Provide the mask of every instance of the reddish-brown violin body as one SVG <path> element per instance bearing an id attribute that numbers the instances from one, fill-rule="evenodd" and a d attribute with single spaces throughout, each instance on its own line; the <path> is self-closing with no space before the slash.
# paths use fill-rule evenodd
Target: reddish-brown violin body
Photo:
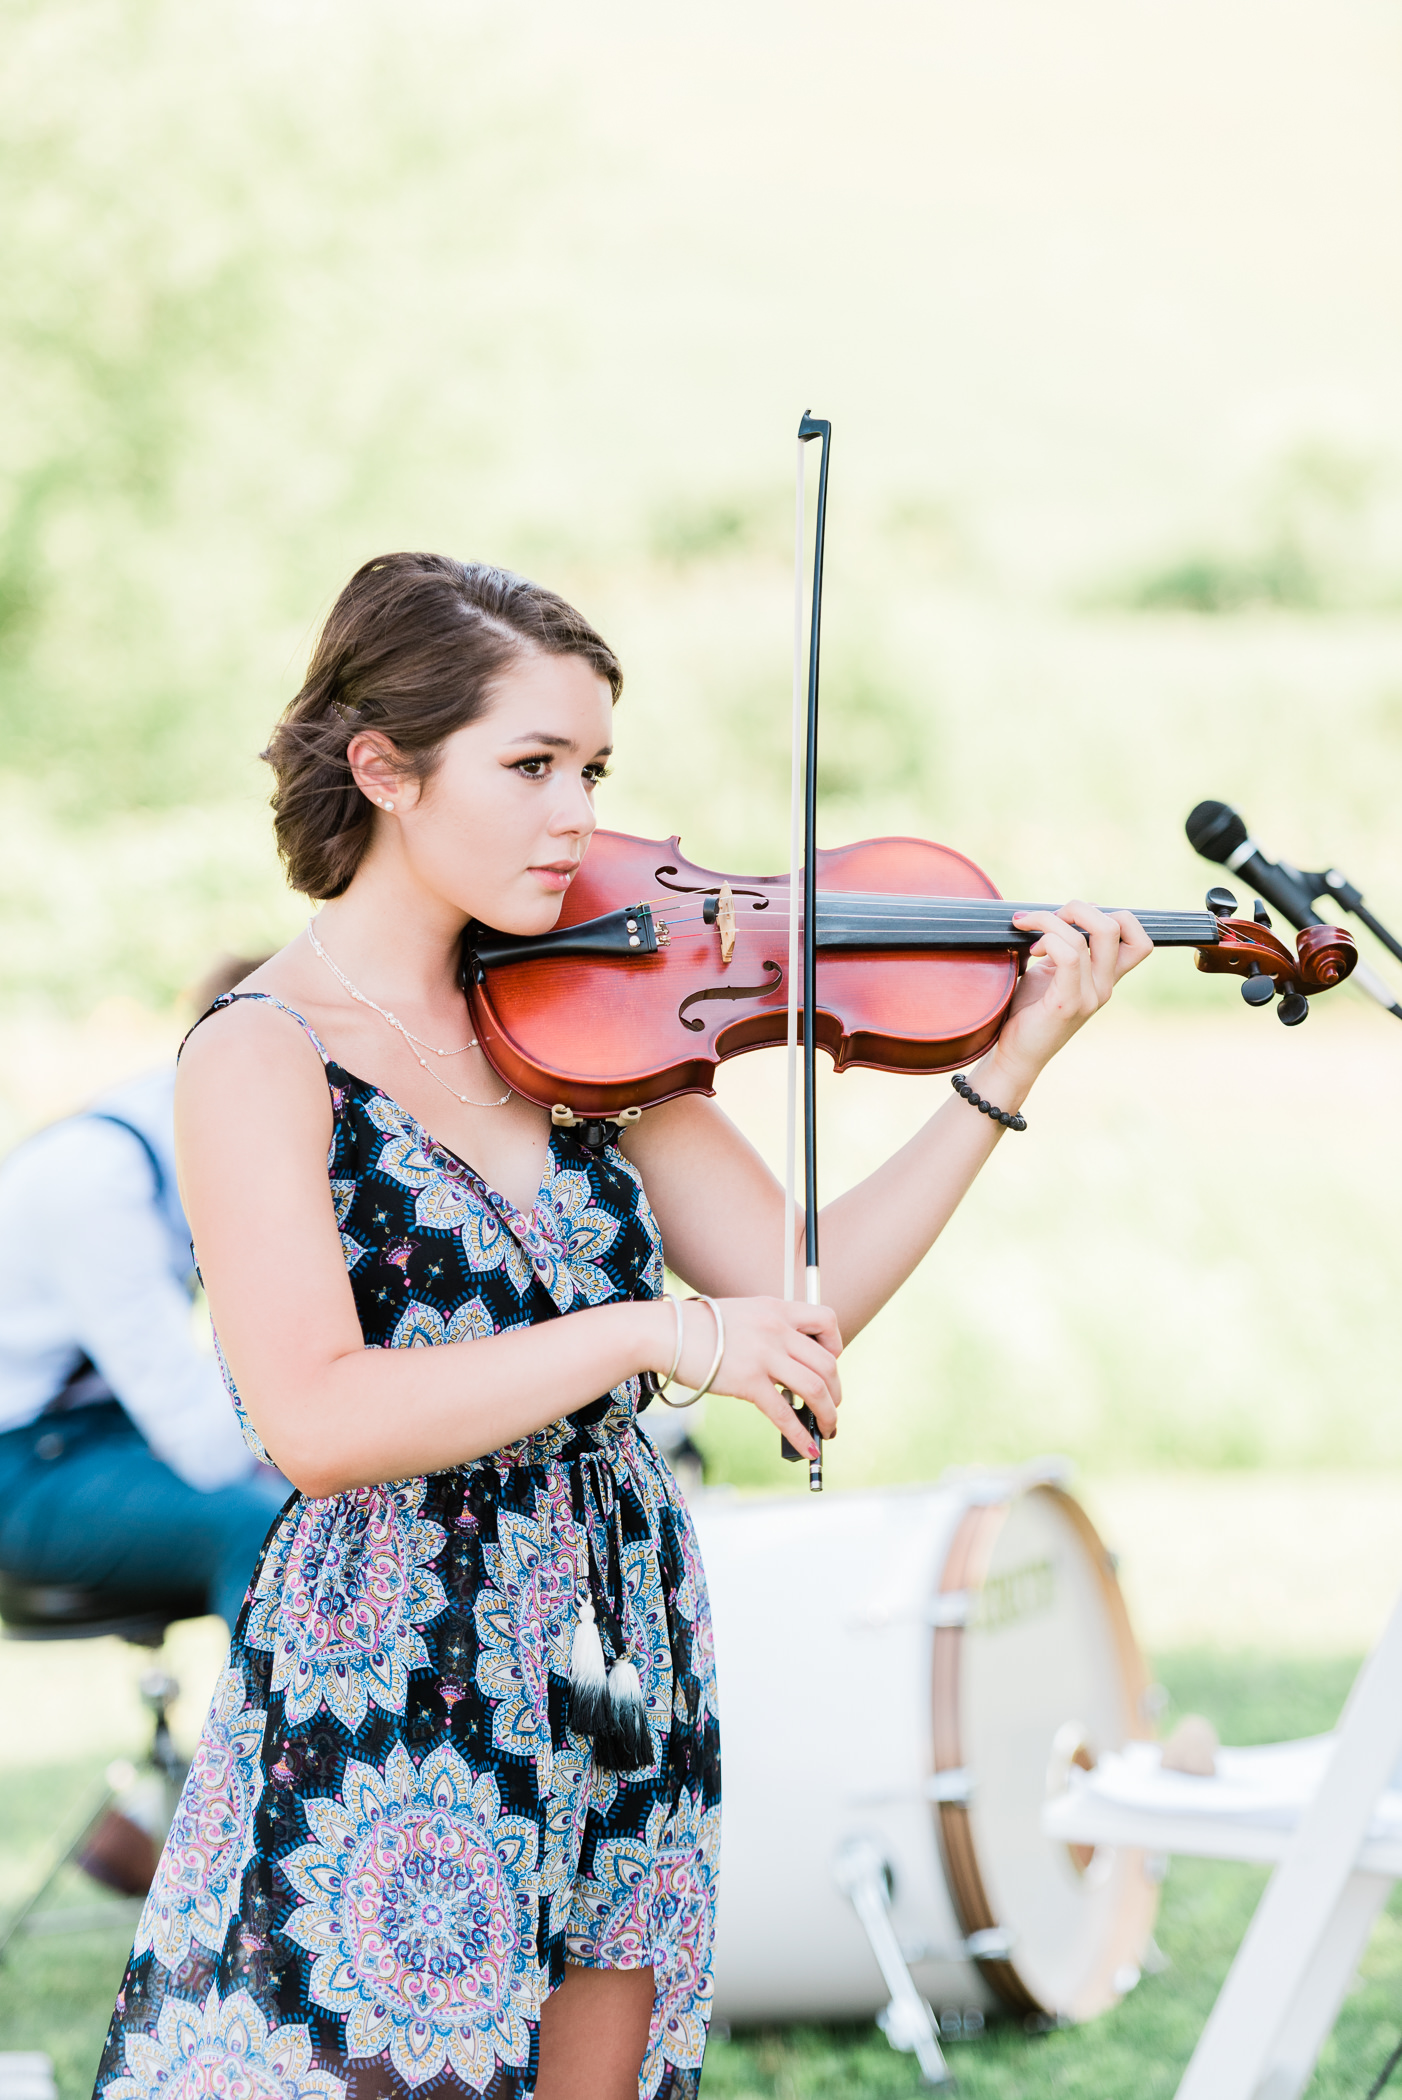
<path id="1" fill-rule="evenodd" d="M 567 894 L 555 932 L 532 941 L 469 929 L 463 970 L 476 1034 L 495 1071 L 521 1096 L 583 1116 L 613 1116 L 690 1092 L 711 1092 L 717 1064 L 737 1053 L 784 1042 L 788 1018 L 789 877 L 725 876 L 687 862 L 678 844 L 598 831 Z M 816 1039 L 840 1070 L 852 1065 L 927 1074 L 952 1070 L 977 1058 L 1000 1032 L 1032 936 L 1016 932 L 991 880 L 960 852 L 930 842 L 897 836 L 818 852 Z M 1308 928 L 1292 951 L 1260 923 L 1202 912 L 1140 914 L 1156 945 L 1193 946 L 1200 968 L 1271 980 L 1264 996 L 1316 994 L 1348 975 L 1357 956 L 1351 937 L 1339 928 Z"/>

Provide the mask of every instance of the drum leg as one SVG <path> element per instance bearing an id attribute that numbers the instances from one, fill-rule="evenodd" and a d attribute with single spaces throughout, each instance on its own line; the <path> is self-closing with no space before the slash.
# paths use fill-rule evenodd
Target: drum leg
<path id="1" fill-rule="evenodd" d="M 938 2026 L 930 2005 L 919 1994 L 896 1937 L 890 1914 L 885 1862 L 873 1844 L 859 1838 L 842 1845 L 834 1865 L 834 1877 L 841 1892 L 849 1899 L 863 1928 L 891 1997 L 878 2021 L 894 2049 L 915 2054 L 926 2083 L 934 2087 L 954 2084 L 938 2042 Z"/>

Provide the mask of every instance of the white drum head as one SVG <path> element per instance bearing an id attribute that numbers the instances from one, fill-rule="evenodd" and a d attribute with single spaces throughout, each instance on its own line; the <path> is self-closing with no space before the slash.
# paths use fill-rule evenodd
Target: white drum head
<path id="1" fill-rule="evenodd" d="M 1053 1847 L 1040 1830 L 1040 1812 L 1048 1791 L 1060 1791 L 1069 1762 L 1089 1766 L 1130 1737 L 1148 1735 L 1144 1672 L 1109 1557 L 1083 1510 L 1059 1489 L 1042 1484 L 1003 1503 L 968 1508 L 951 1547 L 939 1588 L 951 1607 L 938 1615 L 964 1621 L 936 1626 L 933 1660 L 933 1741 L 936 1772 L 968 1775 L 940 1787 L 949 1796 L 935 1810 L 950 1892 L 966 1935 L 1001 1934 L 1008 1950 L 1001 1959 L 996 1939 L 978 1966 L 995 1993 L 1014 2011 L 1080 2020 L 1104 2010 L 1134 1985 L 1158 1898 L 1139 1851 Z"/>

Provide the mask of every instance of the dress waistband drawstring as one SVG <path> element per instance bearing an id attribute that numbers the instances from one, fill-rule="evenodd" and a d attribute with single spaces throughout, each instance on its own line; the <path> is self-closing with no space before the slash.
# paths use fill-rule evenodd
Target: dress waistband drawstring
<path id="1" fill-rule="evenodd" d="M 603 1451 L 585 1451 L 562 1465 L 567 1476 L 574 1475 L 572 1496 L 585 1547 L 570 1654 L 569 1727 L 590 1740 L 597 1769 L 625 1773 L 651 1764 L 654 1754 L 640 1678 L 630 1638 L 619 1485 L 613 1464 Z M 496 1467 L 489 1461 L 471 1471 L 464 1495 L 464 1517 L 476 1526 L 500 1497 L 502 1482 Z M 548 1729 L 548 1712 L 540 1717 Z"/>
<path id="2" fill-rule="evenodd" d="M 603 1453 L 583 1453 L 578 1460 L 588 1572 L 571 1647 L 571 1726 L 592 1740 L 596 1766 L 607 1771 L 632 1771 L 651 1762 L 652 1746 L 639 1675 L 627 1638 L 627 1602 L 622 1549 L 622 1518 L 614 1472 Z M 601 1618 L 615 1658 L 606 1671 L 598 1623 Z"/>

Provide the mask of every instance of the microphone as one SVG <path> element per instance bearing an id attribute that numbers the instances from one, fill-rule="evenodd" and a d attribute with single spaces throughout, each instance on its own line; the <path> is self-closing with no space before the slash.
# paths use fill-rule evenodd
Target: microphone
<path id="1" fill-rule="evenodd" d="M 1271 903 L 1298 929 L 1324 923 L 1313 910 L 1312 899 L 1286 869 L 1264 857 L 1236 808 L 1218 801 L 1204 801 L 1195 806 L 1184 826 L 1189 841 L 1201 856 L 1243 875 L 1257 893 Z"/>
<path id="2" fill-rule="evenodd" d="M 1314 897 L 1326 891 L 1350 908 L 1354 908 L 1347 894 L 1352 885 L 1329 883 L 1325 877 L 1312 889 L 1313 879 L 1288 864 L 1270 860 L 1250 834 L 1240 814 L 1232 805 L 1211 800 L 1198 803 L 1186 820 L 1185 831 L 1195 850 L 1203 857 L 1243 876 L 1257 894 L 1271 903 L 1296 929 L 1331 923 L 1320 918 L 1313 908 Z M 1352 974 L 1355 981 L 1388 1011 L 1402 1019 L 1402 1003 L 1382 978 L 1360 959 Z"/>

